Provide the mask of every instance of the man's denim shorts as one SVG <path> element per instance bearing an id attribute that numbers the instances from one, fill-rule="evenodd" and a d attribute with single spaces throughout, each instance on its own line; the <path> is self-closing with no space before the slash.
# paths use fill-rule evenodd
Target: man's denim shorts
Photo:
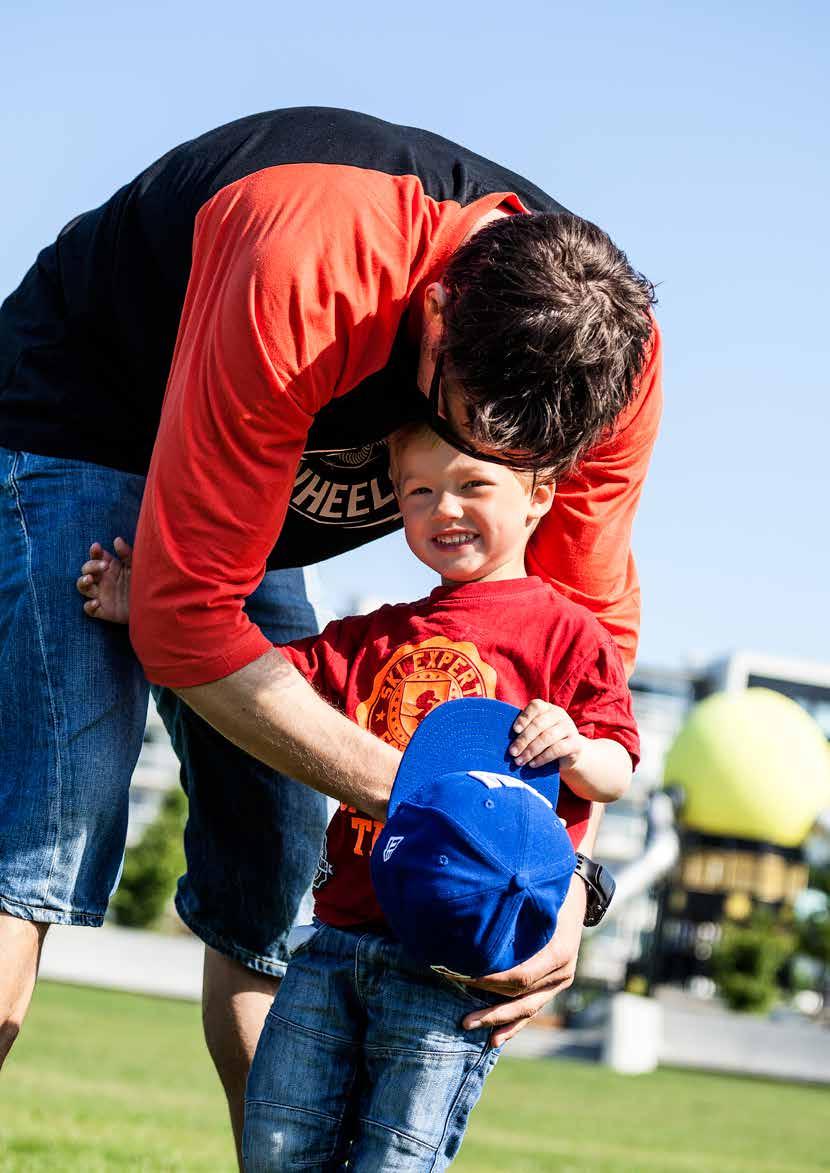
<path id="1" fill-rule="evenodd" d="M 74 585 L 91 540 L 133 539 L 143 488 L 143 478 L 95 464 L 0 450 L 0 910 L 36 922 L 100 925 L 120 870 L 126 834 L 129 783 L 142 743 L 149 688 L 130 646 L 126 628 L 88 619 Z M 181 780 L 190 800 L 186 833 L 187 873 L 179 882 L 176 903 L 181 917 L 208 945 L 260 972 L 282 974 L 287 957 L 285 939 L 312 877 L 326 823 L 326 799 L 306 787 L 278 775 L 231 745 L 165 689 L 157 690 L 157 703 L 181 762 Z M 269 573 L 246 606 L 250 615 L 276 644 L 314 633 L 317 627 L 300 569 Z"/>
<path id="2" fill-rule="evenodd" d="M 380 934 L 322 926 L 295 951 L 263 1029 L 247 1084 L 243 1151 L 246 1173 L 302 1168 L 310 1173 L 344 1169 L 388 1173 L 419 1173 L 446 1169 L 459 1150 L 469 1115 L 501 1050 L 489 1047 L 489 1029 L 463 1030 L 462 1018 L 499 1000 L 496 996 L 452 983 L 409 961 L 398 942 Z"/>

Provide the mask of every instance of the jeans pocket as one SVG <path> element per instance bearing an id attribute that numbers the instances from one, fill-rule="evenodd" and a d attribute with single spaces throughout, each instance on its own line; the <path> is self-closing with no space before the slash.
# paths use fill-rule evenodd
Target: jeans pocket
<path id="1" fill-rule="evenodd" d="M 293 958 L 310 947 L 311 943 L 323 927 L 319 921 L 310 924 L 296 925 L 288 932 L 286 946 L 289 958 Z"/>
<path id="2" fill-rule="evenodd" d="M 487 1009 L 494 1005 L 508 999 L 487 991 L 470 986 L 462 982 L 449 978 L 444 975 L 438 975 L 441 981 L 447 984 L 476 1009 Z"/>

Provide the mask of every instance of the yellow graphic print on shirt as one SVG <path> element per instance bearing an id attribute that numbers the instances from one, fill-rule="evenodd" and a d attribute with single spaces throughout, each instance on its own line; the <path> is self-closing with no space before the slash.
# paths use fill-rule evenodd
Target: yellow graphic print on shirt
<path id="1" fill-rule="evenodd" d="M 475 645 L 469 642 L 453 641 L 443 636 L 432 636 L 418 644 L 402 645 L 380 668 L 375 677 L 370 698 L 358 704 L 355 714 L 356 723 L 402 751 L 422 719 L 440 703 L 465 697 L 495 697 L 496 671 L 485 663 Z"/>
<path id="2" fill-rule="evenodd" d="M 433 636 L 418 644 L 403 645 L 382 665 L 376 674 L 369 699 L 358 704 L 355 713 L 356 722 L 388 743 L 403 751 L 421 720 L 440 703 L 465 697 L 494 697 L 497 677 L 494 669 L 484 661 L 475 645 L 468 642 L 454 642 L 442 636 Z M 351 828 L 354 833 L 353 851 L 357 856 L 369 855 L 384 824 L 373 819 L 345 803 L 341 803 L 340 811 L 351 815 Z M 320 885 L 326 880 L 327 875 L 320 878 Z"/>

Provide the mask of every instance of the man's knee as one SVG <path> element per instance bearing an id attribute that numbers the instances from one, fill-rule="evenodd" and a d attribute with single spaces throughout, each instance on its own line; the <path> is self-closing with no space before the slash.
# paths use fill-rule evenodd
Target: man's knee
<path id="1" fill-rule="evenodd" d="M 27 920 L 0 911 L 0 1011 L 4 1012 L 19 1000 L 20 992 L 28 986 L 32 987 L 37 974 L 42 946 L 49 924 Z"/>
<path id="2" fill-rule="evenodd" d="M 206 946 L 205 953 L 202 1008 L 205 1037 L 212 1058 L 226 1089 L 244 1090 L 244 1085 L 264 1021 L 279 984 L 278 978 L 256 972 Z"/>
<path id="3" fill-rule="evenodd" d="M 19 1034 L 22 1023 L 17 1017 L 9 1015 L 0 1024 L 0 1063 L 5 1058 Z"/>
<path id="4" fill-rule="evenodd" d="M 48 928 L 46 924 L 28 921 L 0 912 L 0 1067 L 17 1037 L 27 1012 L 37 975 L 42 945 Z"/>

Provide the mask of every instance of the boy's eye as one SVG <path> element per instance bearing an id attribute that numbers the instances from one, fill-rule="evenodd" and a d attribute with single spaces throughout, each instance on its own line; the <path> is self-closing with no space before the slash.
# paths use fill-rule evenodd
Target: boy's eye
<path id="1" fill-rule="evenodd" d="M 487 487 L 489 483 L 485 481 L 481 480 L 470 480 L 466 482 L 461 486 L 465 489 L 483 487 Z"/>
<path id="2" fill-rule="evenodd" d="M 431 490 L 426 486 L 417 486 L 407 492 L 406 496 L 413 496 L 429 494 Z"/>

